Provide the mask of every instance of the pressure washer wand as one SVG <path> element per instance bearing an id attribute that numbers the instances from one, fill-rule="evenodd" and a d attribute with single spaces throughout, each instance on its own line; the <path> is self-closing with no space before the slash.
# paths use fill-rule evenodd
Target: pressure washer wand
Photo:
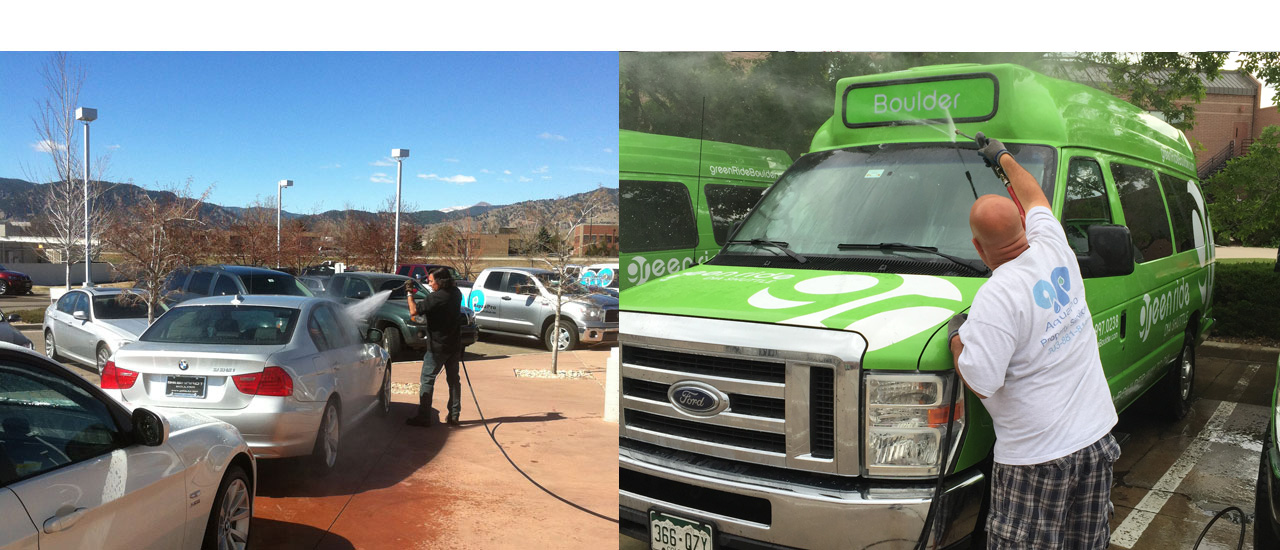
<path id="1" fill-rule="evenodd" d="M 1014 192 L 1012 188 L 1010 180 L 1004 170 L 998 162 L 991 163 L 991 167 L 996 176 L 1003 182 L 1009 195 L 1017 207 L 1021 215 L 1025 220 L 1025 210 Z M 955 132 L 956 134 L 976 142 L 976 138 L 968 135 L 957 129 Z"/>

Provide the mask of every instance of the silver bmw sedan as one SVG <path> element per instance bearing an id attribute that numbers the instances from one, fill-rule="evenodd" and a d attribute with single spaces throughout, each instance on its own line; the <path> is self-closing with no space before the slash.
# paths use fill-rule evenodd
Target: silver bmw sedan
<path id="1" fill-rule="evenodd" d="M 66 359 L 97 368 L 99 374 L 110 356 L 123 345 L 133 342 L 147 327 L 148 315 L 146 305 L 127 294 L 143 292 L 131 289 L 90 287 L 72 289 L 46 309 L 43 325 L 43 332 L 46 355 L 55 360 Z"/>
<path id="2" fill-rule="evenodd" d="M 265 295 L 207 297 L 183 302 L 164 314 L 133 343 L 119 350 L 103 369 L 100 387 L 127 405 L 197 411 L 237 426 L 257 458 L 276 458 L 309 455 L 322 473 L 331 470 L 336 462 L 343 431 L 375 412 L 388 415 L 390 403 L 390 360 L 382 347 L 364 340 L 342 306 L 325 298 Z M 371 342 L 381 341 L 375 329 L 369 336 Z"/>

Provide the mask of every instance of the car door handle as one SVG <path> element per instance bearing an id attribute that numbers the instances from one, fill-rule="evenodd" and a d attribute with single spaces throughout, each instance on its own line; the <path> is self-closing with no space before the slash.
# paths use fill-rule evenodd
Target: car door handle
<path id="1" fill-rule="evenodd" d="M 502 296 L 501 299 L 505 301 L 509 301 L 513 299 L 512 298 L 508 296 Z"/>
<path id="2" fill-rule="evenodd" d="M 65 530 L 71 527 L 81 519 L 88 509 L 86 508 L 77 508 L 69 512 L 63 512 L 63 510 L 59 510 L 58 514 L 46 520 L 43 525 L 43 531 L 47 534 L 51 534 Z"/>

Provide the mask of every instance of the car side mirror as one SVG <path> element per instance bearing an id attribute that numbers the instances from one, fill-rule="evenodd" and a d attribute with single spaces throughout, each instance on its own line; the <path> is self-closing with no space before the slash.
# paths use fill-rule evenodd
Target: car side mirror
<path id="1" fill-rule="evenodd" d="M 365 341 L 368 343 L 378 343 L 382 342 L 383 334 L 382 330 L 376 328 L 372 328 L 367 331 Z"/>
<path id="2" fill-rule="evenodd" d="M 85 311 L 81 310 L 76 310 L 78 311 L 73 312 L 73 318 L 77 320 L 87 320 L 87 315 Z"/>
<path id="3" fill-rule="evenodd" d="M 131 418 L 135 441 L 143 445 L 153 447 L 161 445 L 168 439 L 170 432 L 169 422 L 161 415 L 145 408 L 138 408 L 133 411 Z"/>
<path id="4" fill-rule="evenodd" d="M 16 314 L 10 314 L 7 318 L 7 322 L 12 323 L 16 323 L 21 321 L 21 319 L 20 315 Z"/>
<path id="5" fill-rule="evenodd" d="M 1089 253 L 1085 255 L 1076 254 L 1082 278 L 1092 278 L 1130 275 L 1134 270 L 1134 250 L 1130 233 L 1127 227 L 1120 225 L 1099 224 L 1090 226 L 1088 230 Z"/>

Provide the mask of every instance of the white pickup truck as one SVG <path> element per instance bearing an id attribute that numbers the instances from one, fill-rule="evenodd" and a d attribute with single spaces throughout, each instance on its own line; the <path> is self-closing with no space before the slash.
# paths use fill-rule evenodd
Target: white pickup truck
<path id="1" fill-rule="evenodd" d="M 476 279 L 466 302 L 476 314 L 477 327 L 483 333 L 494 333 L 541 339 L 548 349 L 568 350 L 577 347 L 579 343 L 595 343 L 616 341 L 618 334 L 618 298 L 593 292 L 574 281 L 563 279 L 555 272 L 546 269 L 511 267 L 486 268 Z M 558 329 L 554 326 L 556 297 L 556 286 L 563 284 L 561 318 Z"/>

